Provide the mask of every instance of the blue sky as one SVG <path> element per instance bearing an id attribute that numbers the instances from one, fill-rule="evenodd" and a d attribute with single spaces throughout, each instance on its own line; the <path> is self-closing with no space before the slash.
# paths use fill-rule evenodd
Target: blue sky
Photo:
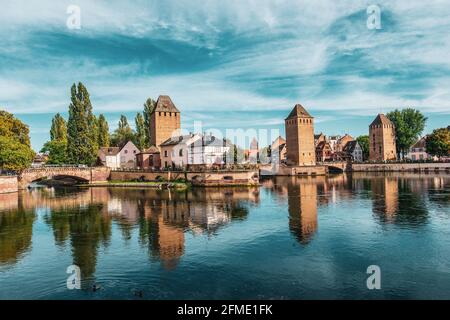
<path id="1" fill-rule="evenodd" d="M 54 113 L 68 111 L 70 84 L 81 81 L 87 86 L 96 113 L 105 112 L 113 129 L 121 113 L 125 113 L 130 117 L 142 109 L 143 102 L 149 97 L 157 98 L 159 94 L 168 94 L 183 113 L 182 126 L 189 131 L 195 121 L 203 121 L 205 128 L 277 128 L 283 133 L 283 120 L 296 102 L 304 105 L 316 119 L 316 131 L 328 134 L 365 134 L 372 119 L 377 113 L 408 106 L 420 109 L 430 118 L 425 132 L 450 124 L 450 5 L 449 1 L 311 1 L 255 0 L 217 1 L 213 0 L 165 1 L 20 1 L 2 2 L 0 37 L 0 107 L 16 114 L 30 125 L 33 146 L 38 150 L 48 137 L 49 121 Z M 71 30 L 66 27 L 67 8 L 72 3 L 81 8 L 81 30 Z M 366 8 L 375 3 L 381 8 L 381 30 L 368 30 Z"/>

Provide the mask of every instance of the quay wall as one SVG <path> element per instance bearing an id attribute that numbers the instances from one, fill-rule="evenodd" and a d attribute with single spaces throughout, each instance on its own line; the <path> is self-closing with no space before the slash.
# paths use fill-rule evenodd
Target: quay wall
<path id="1" fill-rule="evenodd" d="M 352 164 L 351 171 L 356 172 L 450 172 L 450 163 L 387 163 L 383 164 Z"/>
<path id="2" fill-rule="evenodd" d="M 0 176 L 0 194 L 13 193 L 18 191 L 18 180 L 16 176 Z"/>

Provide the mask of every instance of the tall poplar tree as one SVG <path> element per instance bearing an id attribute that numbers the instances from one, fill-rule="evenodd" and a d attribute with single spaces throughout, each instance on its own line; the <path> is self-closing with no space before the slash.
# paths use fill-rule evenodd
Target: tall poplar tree
<path id="1" fill-rule="evenodd" d="M 80 82 L 77 87 L 74 83 L 71 89 L 71 103 L 69 106 L 69 117 L 67 125 L 68 137 L 68 145 L 67 149 L 68 161 L 72 164 L 78 164 L 93 165 L 96 161 L 98 149 L 97 136 L 98 136 L 96 119 L 92 112 L 92 107 L 88 92 L 84 85 Z"/>
<path id="2" fill-rule="evenodd" d="M 99 147 L 109 147 L 110 145 L 109 130 L 109 126 L 107 121 L 103 114 L 100 114 L 98 120 L 98 143 Z"/>
<path id="3" fill-rule="evenodd" d="M 148 148 L 148 140 L 147 140 L 145 124 L 144 118 L 141 113 L 137 113 L 135 119 L 136 131 L 136 135 L 135 139 L 137 144 L 135 145 L 142 151 L 147 148 Z"/>
<path id="4" fill-rule="evenodd" d="M 67 141 L 67 125 L 65 120 L 58 112 L 53 118 L 50 133 L 50 139 L 53 141 L 57 140 L 58 141 Z"/>
<path id="5" fill-rule="evenodd" d="M 121 147 L 129 141 L 131 140 L 132 142 L 136 144 L 135 135 L 134 131 L 131 128 L 125 115 L 121 115 L 119 122 L 118 127 L 114 132 L 111 138 L 111 141 L 112 145 L 116 146 Z"/>
<path id="6" fill-rule="evenodd" d="M 150 130 L 151 117 L 156 107 L 156 103 L 153 99 L 149 98 L 148 98 L 144 104 L 144 109 L 143 113 L 145 129 L 146 141 L 146 145 L 149 146 L 150 144 L 151 131 Z"/>

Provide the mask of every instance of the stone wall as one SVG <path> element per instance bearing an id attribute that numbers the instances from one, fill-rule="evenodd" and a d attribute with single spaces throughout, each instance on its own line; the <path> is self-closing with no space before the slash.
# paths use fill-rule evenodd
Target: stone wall
<path id="1" fill-rule="evenodd" d="M 17 192 L 18 190 L 18 180 L 16 176 L 0 176 L 0 194 L 3 194 Z"/>
<path id="2" fill-rule="evenodd" d="M 267 165 L 260 167 L 261 176 L 295 176 L 302 175 L 306 176 L 319 175 L 326 175 L 328 171 L 326 166 L 288 166 L 280 165 L 282 166 L 274 165 Z"/>
<path id="3" fill-rule="evenodd" d="M 384 164 L 352 164 L 352 171 L 357 172 L 427 172 L 436 171 L 441 172 L 443 171 L 450 172 L 450 163 L 388 163 Z"/>

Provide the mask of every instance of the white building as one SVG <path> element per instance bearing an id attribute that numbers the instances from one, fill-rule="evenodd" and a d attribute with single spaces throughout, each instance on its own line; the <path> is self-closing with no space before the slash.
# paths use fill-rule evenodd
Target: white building
<path id="1" fill-rule="evenodd" d="M 136 165 L 136 155 L 140 152 L 133 142 L 129 141 L 121 148 L 117 147 L 100 147 L 98 154 L 98 162 L 107 167 L 115 169 L 120 168 L 134 168 Z"/>
<path id="2" fill-rule="evenodd" d="M 363 162 L 363 151 L 361 147 L 357 141 L 356 140 L 352 140 L 352 141 L 347 142 L 343 149 L 343 150 L 347 155 L 351 156 L 352 161 L 357 162 Z"/>
<path id="3" fill-rule="evenodd" d="M 160 145 L 161 151 L 161 167 L 184 167 L 187 165 L 201 165 L 226 164 L 226 157 L 231 150 L 231 145 L 223 141 L 223 139 L 219 139 L 211 135 L 191 134 L 189 135 L 173 137 L 167 140 Z"/>

